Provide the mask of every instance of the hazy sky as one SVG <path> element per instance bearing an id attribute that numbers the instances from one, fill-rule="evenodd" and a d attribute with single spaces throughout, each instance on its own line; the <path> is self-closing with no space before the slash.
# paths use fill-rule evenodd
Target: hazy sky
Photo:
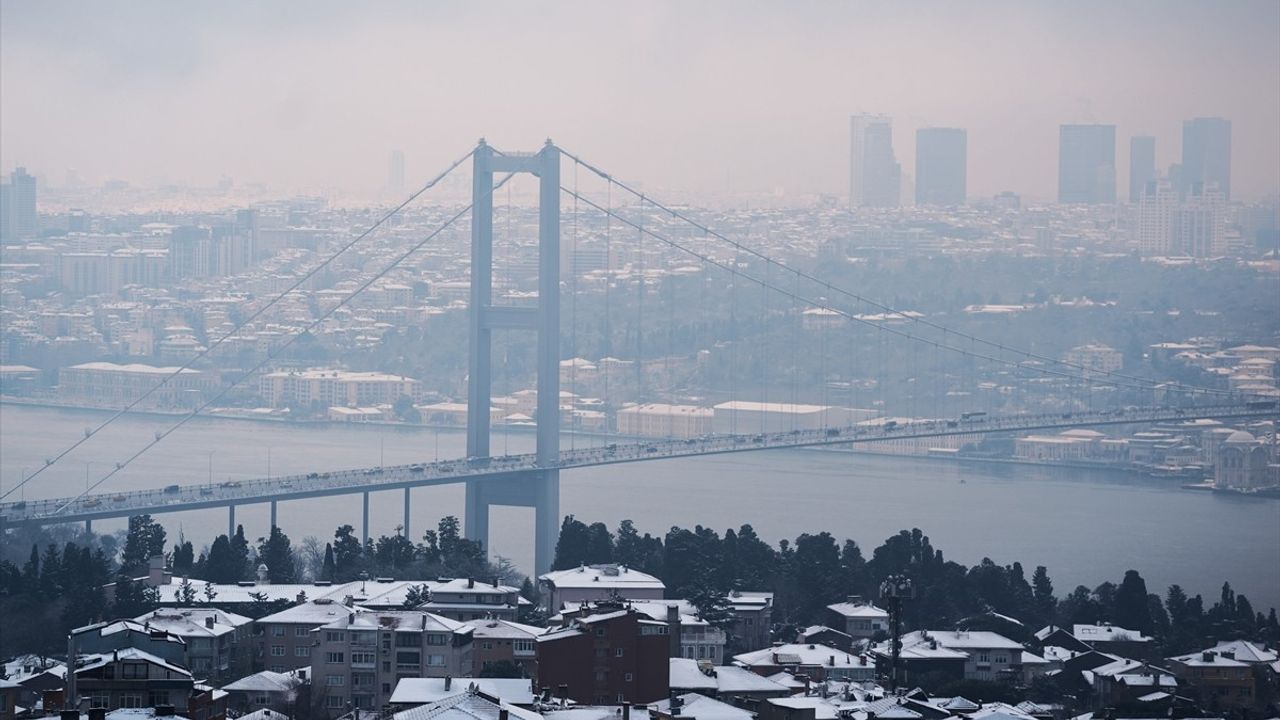
<path id="1" fill-rule="evenodd" d="M 63 2 L 4 0 L 0 4 L 0 168 L 23 164 L 59 185 L 73 167 L 83 179 L 211 183 L 221 176 L 291 188 L 376 189 L 385 182 L 389 149 L 404 148 L 411 182 L 437 169 L 482 136 L 503 148 L 534 149 L 547 137 L 645 185 L 710 193 L 847 193 L 848 115 L 860 111 L 890 113 L 903 173 L 913 172 L 915 128 L 926 124 L 968 128 L 970 196 L 1011 189 L 1039 198 L 1055 194 L 1058 124 L 1090 120 L 1117 124 L 1118 192 L 1127 187 L 1128 137 L 1154 133 L 1160 167 L 1179 160 L 1181 120 L 1198 115 L 1223 115 L 1234 122 L 1233 193 L 1242 198 L 1280 192 L 1280 2 L 852 3 L 848 2 L 316 3 Z"/>

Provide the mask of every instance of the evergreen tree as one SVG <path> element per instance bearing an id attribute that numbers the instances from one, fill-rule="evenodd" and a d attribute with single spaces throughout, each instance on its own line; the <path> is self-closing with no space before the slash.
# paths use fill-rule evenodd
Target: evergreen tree
<path id="1" fill-rule="evenodd" d="M 590 532 L 586 524 L 579 521 L 572 515 L 567 515 L 562 522 L 552 567 L 555 570 L 569 569 L 588 564 L 590 537 Z"/>
<path id="2" fill-rule="evenodd" d="M 846 595 L 859 595 L 866 596 L 870 594 L 871 590 L 866 561 L 863 557 L 860 549 L 855 541 L 846 539 L 841 552 L 841 578 L 844 591 Z"/>
<path id="3" fill-rule="evenodd" d="M 224 534 L 215 538 L 204 564 L 204 579 L 211 583 L 226 584 L 233 584 L 243 580 L 246 567 L 245 563 L 232 548 L 231 540 Z"/>
<path id="4" fill-rule="evenodd" d="M 361 570 L 363 565 L 363 551 L 360 540 L 354 534 L 354 528 L 348 524 L 344 524 L 335 531 L 335 538 L 332 545 L 333 551 L 335 581 L 349 581 L 355 578 Z"/>
<path id="5" fill-rule="evenodd" d="M 250 564 L 250 545 L 244 534 L 244 530 L 242 525 L 238 525 L 235 534 L 230 539 L 230 546 L 233 555 L 240 568 L 239 573 L 240 578 L 248 577 L 252 579 L 254 576 L 253 572 L 254 568 Z"/>
<path id="6" fill-rule="evenodd" d="M 1033 574 L 1032 585 L 1033 603 L 1037 619 L 1039 625 L 1054 623 L 1054 612 L 1057 603 L 1053 593 L 1053 586 L 1045 566 L 1038 566 Z"/>
<path id="7" fill-rule="evenodd" d="M 172 567 L 173 574 L 184 575 L 190 574 L 193 570 L 195 565 L 195 555 L 193 546 L 191 542 L 180 538 L 178 543 L 174 545 L 171 558 Z"/>
<path id="8" fill-rule="evenodd" d="M 1153 625 L 1145 582 L 1136 570 L 1128 570 L 1114 596 L 1114 610 L 1112 617 L 1115 624 L 1149 635 L 1153 633 Z"/>
<path id="9" fill-rule="evenodd" d="M 586 563 L 590 565 L 610 563 L 613 561 L 613 538 L 607 527 L 603 523 L 597 522 L 588 527 L 587 532 L 586 555 Z"/>
<path id="10" fill-rule="evenodd" d="M 818 621 L 824 613 L 826 606 L 840 599 L 838 587 L 832 581 L 841 575 L 840 552 L 833 537 L 827 531 L 815 535 L 803 534 L 796 539 L 793 569 L 796 586 L 800 599 L 798 619 L 802 622 Z"/>
<path id="11" fill-rule="evenodd" d="M 266 565 L 269 582 L 283 584 L 293 583 L 297 581 L 296 565 L 290 541 L 287 535 L 278 527 L 272 527 L 268 539 L 259 538 L 258 555 L 260 562 Z"/>
<path id="12" fill-rule="evenodd" d="M 335 554 L 331 543 L 326 543 L 323 558 L 320 575 L 321 579 L 331 582 L 335 580 L 337 574 Z"/>
<path id="13" fill-rule="evenodd" d="M 140 616 L 153 610 L 159 606 L 159 592 L 157 588 L 151 587 L 142 582 L 136 581 L 127 574 L 121 573 L 116 578 L 114 589 L 114 599 L 111 606 L 111 614 L 116 617 L 127 618 L 132 618 Z"/>
<path id="14" fill-rule="evenodd" d="M 122 570 L 127 573 L 136 573 L 145 569 L 151 557 L 164 554 L 166 534 L 162 525 L 152 519 L 148 513 L 129 517 L 125 544 L 121 558 Z"/>

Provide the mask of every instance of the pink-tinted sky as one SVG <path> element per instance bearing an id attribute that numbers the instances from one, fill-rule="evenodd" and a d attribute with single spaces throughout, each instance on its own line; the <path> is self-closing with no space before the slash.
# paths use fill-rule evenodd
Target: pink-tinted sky
<path id="1" fill-rule="evenodd" d="M 209 184 L 223 176 L 294 190 L 333 188 L 364 194 L 385 183 L 388 150 L 404 148 L 411 181 L 434 170 L 483 135 L 501 147 L 534 149 L 546 136 L 648 186 L 707 193 L 846 193 L 849 113 L 884 112 L 895 118 L 895 145 L 905 173 L 912 172 L 915 128 L 927 124 L 969 129 L 969 190 L 975 196 L 1010 189 L 1045 199 L 1055 194 L 1059 123 L 1091 121 L 1117 124 L 1118 189 L 1127 187 L 1128 137 L 1153 133 L 1160 167 L 1179 160 L 1181 120 L 1202 115 L 1226 116 L 1234 122 L 1233 193 L 1241 199 L 1280 193 L 1280 2 L 975 2 L 963 3 L 741 2 L 463 2 L 281 3 L 61 2 L 6 0 L 0 6 L 0 169 L 23 164 L 59 185 L 70 167 L 90 183 L 112 178 Z"/>

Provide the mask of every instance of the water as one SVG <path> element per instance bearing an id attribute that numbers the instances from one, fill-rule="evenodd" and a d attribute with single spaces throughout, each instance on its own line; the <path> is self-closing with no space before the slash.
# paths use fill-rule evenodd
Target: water
<path id="1" fill-rule="evenodd" d="M 804 450 L 783 450 L 611 466 L 562 472 L 562 512 L 613 526 L 630 517 L 642 531 L 661 535 L 673 525 L 724 528 L 750 522 L 767 541 L 825 530 L 858 541 L 866 554 L 899 529 L 921 527 L 949 559 L 972 565 L 987 555 L 1000 564 L 1021 561 L 1029 574 L 1035 565 L 1046 564 L 1060 596 L 1077 585 L 1120 580 L 1127 569 L 1139 569 L 1151 590 L 1162 594 L 1171 582 L 1214 599 L 1224 579 L 1259 607 L 1280 606 L 1280 502 L 1193 492 L 1115 472 L 893 458 Z M 102 486 L 98 492 L 203 482 L 216 481 L 266 476 L 280 474 L 414 462 L 463 456 L 465 440 L 462 432 L 350 425 L 301 426 L 252 421 L 196 419 Z M 102 412 L 0 405 L 0 485 L 7 489 L 107 416 Z M 75 495 L 93 482 L 172 422 L 168 417 L 125 417 L 33 481 L 22 493 L 28 498 Z M 328 538 L 340 523 L 360 524 L 359 499 L 352 496 L 288 502 L 279 506 L 279 523 L 296 542 L 308 534 Z M 519 508 L 494 508 L 492 550 L 527 569 L 532 563 L 532 511 Z M 444 515 L 463 515 L 462 486 L 414 489 L 412 530 L 415 538 Z M 172 538 L 182 531 L 199 546 L 227 529 L 225 509 L 160 515 Z M 400 490 L 371 496 L 371 534 L 388 533 L 403 520 Z M 237 508 L 237 520 L 252 538 L 266 533 L 268 509 L 263 505 Z M 493 453 L 530 451 L 531 435 L 495 433 Z M 124 520 L 95 523 L 95 530 L 111 531 L 124 525 Z M 565 437 L 563 447 L 600 441 Z"/>

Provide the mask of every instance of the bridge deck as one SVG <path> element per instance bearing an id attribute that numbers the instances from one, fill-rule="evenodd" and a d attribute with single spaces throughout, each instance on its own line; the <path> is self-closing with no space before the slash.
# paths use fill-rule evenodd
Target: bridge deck
<path id="1" fill-rule="evenodd" d="M 684 440 L 657 439 L 644 442 L 617 443 L 561 452 L 557 464 L 539 465 L 534 454 L 515 455 L 290 475 L 272 478 L 91 495 L 80 499 L 59 498 L 0 504 L 0 523 L 12 525 L 40 525 L 124 517 L 145 513 L 153 514 L 465 482 L 469 480 L 517 475 L 547 469 L 565 470 L 603 465 L 718 454 L 988 433 L 1063 429 L 1076 427 L 1182 421 L 1207 418 L 1218 419 L 1268 418 L 1277 414 L 1274 408 L 1256 409 L 1234 405 L 1178 409 L 1167 408 L 1054 415 L 991 416 L 961 420 L 926 420 L 890 427 L 872 425 L 763 434 L 718 435 Z"/>

